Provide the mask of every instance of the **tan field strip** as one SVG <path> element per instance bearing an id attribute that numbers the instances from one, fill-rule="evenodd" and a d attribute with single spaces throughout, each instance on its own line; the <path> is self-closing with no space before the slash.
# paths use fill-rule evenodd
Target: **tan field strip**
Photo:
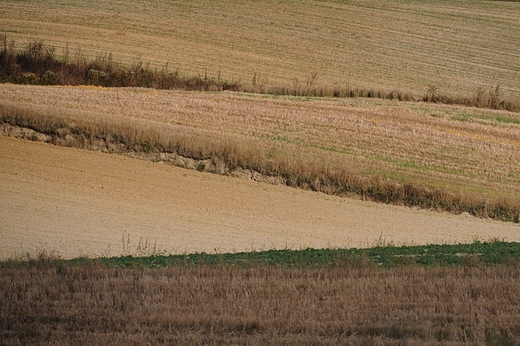
<path id="1" fill-rule="evenodd" d="M 138 254 L 139 238 L 150 243 L 142 252 L 151 252 L 156 243 L 156 250 L 171 253 L 198 252 L 225 252 L 288 248 L 357 247 L 371 246 L 382 240 L 396 244 L 418 244 L 470 242 L 476 238 L 483 239 L 498 238 L 510 241 L 520 241 L 520 228 L 518 224 L 479 219 L 464 215 L 458 216 L 394 206 L 382 205 L 279 186 L 187 170 L 167 165 L 96 152 L 78 150 L 0 136 L 0 255 L 2 259 L 42 251 L 53 251 L 65 258 L 81 256 L 118 255 L 124 253 Z"/>
<path id="2" fill-rule="evenodd" d="M 141 59 L 163 66 L 166 62 L 171 70 L 179 68 L 182 73 L 216 76 L 220 70 L 223 78 L 249 84 L 255 74 L 259 83 L 290 86 L 294 83 L 304 84 L 312 73 L 318 73 L 317 84 L 328 87 L 351 85 L 355 87 L 400 90 L 422 96 L 430 85 L 435 85 L 443 93 L 472 95 L 478 87 L 490 88 L 500 84 L 506 98 L 520 97 L 520 55 L 518 49 L 520 45 L 520 6 L 518 2 L 496 1 L 436 1 L 424 0 L 409 2 L 397 1 L 313 1 L 309 0 L 287 1 L 164 1 L 130 1 L 98 0 L 50 2 L 30 0 L 0 1 L 0 30 L 20 44 L 38 39 L 56 46 L 59 54 L 67 46 L 72 60 L 77 48 L 92 57 L 108 52 L 126 63 Z"/>

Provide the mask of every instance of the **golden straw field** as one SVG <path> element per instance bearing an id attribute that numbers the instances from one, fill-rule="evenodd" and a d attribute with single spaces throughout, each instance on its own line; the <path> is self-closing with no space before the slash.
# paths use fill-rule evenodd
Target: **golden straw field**
<path id="1" fill-rule="evenodd" d="M 407 345 L 515 345 L 519 342 L 518 321 L 519 271 L 502 267 L 488 268 L 432 268 L 408 267 L 385 270 L 374 268 L 359 268 L 293 269 L 274 267 L 245 267 L 217 266 L 129 269 L 89 267 L 42 267 L 36 268 L 5 268 L 0 279 L 0 293 L 7 298 L 12 315 L 5 325 L 18 331 L 17 335 L 0 329 L 0 336 L 12 343 L 19 341 L 40 345 L 101 344 L 108 343 L 118 345 L 137 344 L 214 345 Z"/>

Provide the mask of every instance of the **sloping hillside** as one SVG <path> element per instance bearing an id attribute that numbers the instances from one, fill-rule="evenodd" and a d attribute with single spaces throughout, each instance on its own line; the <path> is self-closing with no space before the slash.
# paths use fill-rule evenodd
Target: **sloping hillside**
<path id="1" fill-rule="evenodd" d="M 311 83 L 327 87 L 346 86 L 392 90 L 399 90 L 421 96 L 432 86 L 443 93 L 472 96 L 479 90 L 492 90 L 499 84 L 505 97 L 512 99 L 520 97 L 520 34 L 520 3 L 501 1 L 369 1 L 249 1 L 244 0 L 165 1 L 77 1 L 63 0 L 58 2 L 26 1 L 0 1 L 0 30 L 20 44 L 38 39 L 56 46 L 59 54 L 68 49 L 68 57 L 73 60 L 78 49 L 92 57 L 111 52 L 116 60 L 128 63 L 140 59 L 162 67 L 167 63 L 170 70 L 180 69 L 181 73 L 225 78 L 245 84 L 297 86 Z"/>

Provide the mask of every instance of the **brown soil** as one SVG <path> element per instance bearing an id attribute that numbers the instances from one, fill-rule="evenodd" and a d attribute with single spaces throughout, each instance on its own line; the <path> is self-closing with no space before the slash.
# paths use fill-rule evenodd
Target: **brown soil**
<path id="1" fill-rule="evenodd" d="M 0 136 L 0 255 L 2 259 L 28 254 L 35 255 L 42 251 L 54 252 L 64 258 L 104 255 L 201 252 L 226 252 L 290 248 L 363 247 L 384 243 L 404 244 L 455 243 L 483 239 L 498 238 L 510 241 L 520 241 L 520 225 L 473 218 L 468 215 L 454 215 L 372 203 L 268 184 L 188 170 L 164 164 L 138 160 L 121 156 L 54 146 L 47 144 Z"/>

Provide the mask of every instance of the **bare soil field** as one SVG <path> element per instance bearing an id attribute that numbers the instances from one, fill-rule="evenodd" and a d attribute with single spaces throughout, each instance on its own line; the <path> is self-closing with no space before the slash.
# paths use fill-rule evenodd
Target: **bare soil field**
<path id="1" fill-rule="evenodd" d="M 500 85 L 505 97 L 514 99 L 520 97 L 520 57 L 518 50 L 520 43 L 520 3 L 504 1 L 435 1 L 425 0 L 406 2 L 394 0 L 381 2 L 351 1 L 214 1 L 112 1 L 55 1 L 0 1 L 0 30 L 21 45 L 36 39 L 55 45 L 58 52 L 74 59 L 78 48 L 92 58 L 112 51 L 115 60 L 130 63 L 140 59 L 161 67 L 167 63 L 170 70 L 193 75 L 220 77 L 245 84 L 270 85 L 305 85 L 315 72 L 319 78 L 314 83 L 328 87 L 350 85 L 354 87 L 399 90 L 422 96 L 431 84 L 440 91 L 451 94 L 473 95 L 479 88 L 488 89 Z"/>
<path id="2" fill-rule="evenodd" d="M 382 243 L 417 244 L 470 242 L 476 239 L 496 238 L 520 242 L 520 228 L 517 224 L 478 219 L 465 215 L 454 215 L 372 203 L 235 178 L 183 169 L 177 167 L 98 152 L 80 150 L 0 136 L 0 239 L 0 257 L 4 259 L 42 251 L 53 252 L 64 258 L 105 255 L 200 252 L 226 252 L 289 248 L 296 249 L 308 247 L 364 247 Z"/>

